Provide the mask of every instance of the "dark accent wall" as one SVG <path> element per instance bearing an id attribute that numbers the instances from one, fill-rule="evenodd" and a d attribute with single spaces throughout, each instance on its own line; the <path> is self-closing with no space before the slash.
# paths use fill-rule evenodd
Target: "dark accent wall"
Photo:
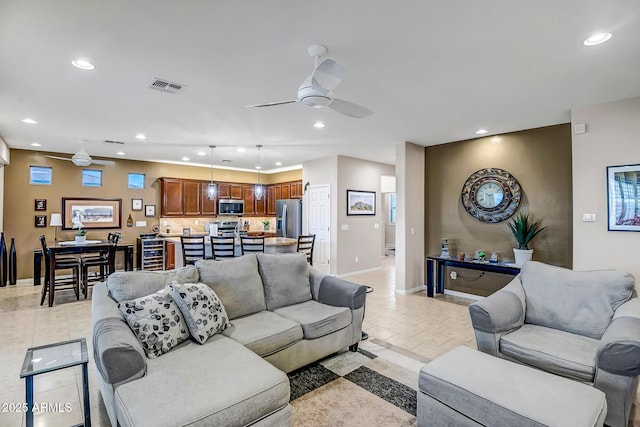
<path id="1" fill-rule="evenodd" d="M 542 220 L 542 224 L 550 227 L 532 241 L 533 259 L 564 267 L 572 267 L 572 153 L 570 123 L 500 135 L 426 147 L 426 244 L 428 254 L 439 254 L 441 238 L 448 237 L 452 243 L 452 253 L 463 252 L 473 254 L 477 250 L 488 252 L 499 251 L 502 259 L 513 260 L 514 241 L 506 221 L 494 224 L 480 222 L 466 212 L 460 200 L 460 195 L 464 182 L 473 172 L 488 167 L 495 167 L 507 170 L 519 181 L 523 191 L 523 200 L 518 211 L 530 212 L 531 217 Z"/>

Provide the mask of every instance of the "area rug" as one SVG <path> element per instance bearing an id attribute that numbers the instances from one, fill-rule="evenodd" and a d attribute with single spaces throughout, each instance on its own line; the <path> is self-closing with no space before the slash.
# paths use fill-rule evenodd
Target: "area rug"
<path id="1" fill-rule="evenodd" d="M 418 385 L 418 372 L 428 359 L 404 350 L 379 340 L 373 339 L 361 343 L 358 352 L 345 351 L 293 372 L 289 374 L 291 389 L 291 403 L 293 410 L 293 426 L 415 426 L 416 416 L 416 392 Z"/>

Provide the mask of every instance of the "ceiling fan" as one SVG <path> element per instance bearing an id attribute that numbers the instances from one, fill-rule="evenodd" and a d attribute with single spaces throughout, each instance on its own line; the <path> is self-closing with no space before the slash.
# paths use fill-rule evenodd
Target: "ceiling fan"
<path id="1" fill-rule="evenodd" d="M 298 96 L 296 100 L 290 100 L 246 106 L 249 108 L 255 108 L 276 106 L 291 103 L 300 102 L 305 105 L 317 108 L 328 107 L 344 115 L 355 118 L 363 118 L 372 115 L 373 111 L 367 108 L 354 103 L 334 97 L 334 90 L 340 83 L 344 76 L 345 70 L 344 66 L 332 59 L 326 58 L 320 62 L 320 60 L 327 52 L 326 47 L 319 45 L 313 45 L 308 48 L 308 53 L 315 61 L 315 67 L 313 71 L 302 83 L 298 89 Z"/>
<path id="2" fill-rule="evenodd" d="M 95 160 L 91 158 L 84 148 L 84 144 L 85 140 L 79 140 L 80 145 L 80 149 L 70 158 L 48 155 L 45 156 L 54 159 L 70 161 L 74 163 L 74 165 L 82 167 L 92 165 L 90 164 L 103 165 L 113 165 L 116 163 L 114 161 L 106 160 Z"/>

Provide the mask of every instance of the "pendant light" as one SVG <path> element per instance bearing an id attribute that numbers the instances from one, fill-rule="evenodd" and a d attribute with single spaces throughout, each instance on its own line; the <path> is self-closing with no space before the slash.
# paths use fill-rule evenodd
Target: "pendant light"
<path id="1" fill-rule="evenodd" d="M 211 149 L 211 177 L 210 182 L 207 186 L 207 191 L 208 199 L 213 201 L 216 197 L 217 193 L 217 186 L 214 182 L 213 178 L 214 162 L 214 151 L 215 145 L 208 145 Z"/>
<path id="2" fill-rule="evenodd" d="M 254 196 L 255 200 L 261 200 L 263 196 L 263 187 L 261 183 L 261 158 L 260 154 L 262 145 L 255 145 L 258 149 L 258 166 L 256 167 L 258 170 L 258 182 L 259 183 L 255 184 L 254 191 Z"/>

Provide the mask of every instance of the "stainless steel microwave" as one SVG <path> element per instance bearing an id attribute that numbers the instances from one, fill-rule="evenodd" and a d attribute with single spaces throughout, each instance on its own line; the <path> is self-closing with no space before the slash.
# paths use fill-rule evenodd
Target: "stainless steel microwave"
<path id="1" fill-rule="evenodd" d="M 233 215 L 244 215 L 244 201 L 240 200 L 219 199 L 218 210 L 218 215 L 226 215 L 224 214 Z"/>

